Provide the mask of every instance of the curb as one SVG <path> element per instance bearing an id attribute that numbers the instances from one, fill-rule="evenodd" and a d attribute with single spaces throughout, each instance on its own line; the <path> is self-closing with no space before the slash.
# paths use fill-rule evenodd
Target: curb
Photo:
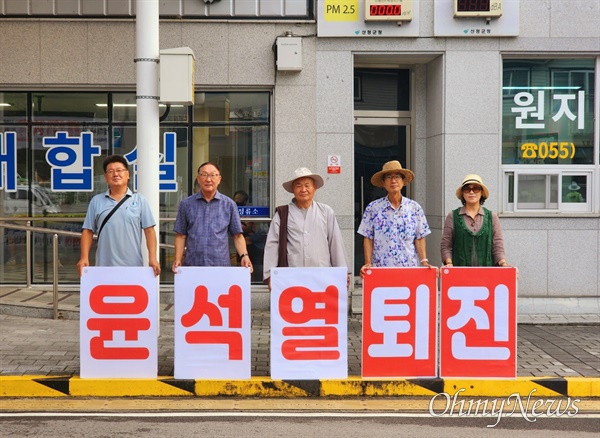
<path id="1" fill-rule="evenodd" d="M 24 317 L 46 319 L 52 320 L 54 316 L 54 312 L 52 308 L 47 306 L 41 306 L 31 305 L 29 306 L 21 304 L 6 304 L 2 303 L 0 306 L 0 314 L 20 317 Z M 65 320 L 80 320 L 80 310 L 64 309 L 59 307 L 58 312 L 58 319 Z"/>
<path id="2" fill-rule="evenodd" d="M 509 397 L 518 395 L 522 397 L 559 397 L 600 398 L 600 378 L 571 377 L 563 378 L 550 377 L 528 378 L 518 378 L 514 380 L 484 379 L 417 379 L 395 380 L 366 380 L 356 376 L 341 380 L 274 380 L 262 377 L 254 377 L 248 380 L 199 380 L 177 379 L 167 376 L 154 379 L 83 379 L 79 377 L 17 376 L 2 376 L 0 380 L 0 397 L 221 397 L 313 397 L 385 397 L 422 396 L 431 397 L 441 393 L 447 397 Z"/>

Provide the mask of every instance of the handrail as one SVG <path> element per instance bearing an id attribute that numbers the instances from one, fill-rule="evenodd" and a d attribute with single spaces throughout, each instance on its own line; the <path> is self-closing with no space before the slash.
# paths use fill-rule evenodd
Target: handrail
<path id="1" fill-rule="evenodd" d="M 13 224 L 6 222 L 2 221 L 0 224 L 0 228 L 17 229 L 15 230 L 30 231 L 51 234 L 55 234 L 59 235 L 75 237 L 81 237 L 81 233 L 77 232 L 68 231 L 49 228 L 38 227 L 29 225 L 21 225 Z"/>
<path id="2" fill-rule="evenodd" d="M 8 223 L 9 222 L 0 221 L 0 228 L 5 228 L 26 231 L 41 232 L 39 233 L 54 234 L 64 236 L 81 237 L 81 233 L 79 232 L 68 231 L 49 228 L 39 227 L 28 225 L 19 225 Z M 174 245 L 163 243 L 158 244 L 161 248 L 174 249 Z M 95 233 L 92 238 L 97 239 L 97 235 Z"/>
<path id="3" fill-rule="evenodd" d="M 69 231 L 47 228 L 31 226 L 31 222 L 27 221 L 25 225 L 12 224 L 4 221 L 0 221 L 0 228 L 20 230 L 26 232 L 26 252 L 27 250 L 26 262 L 27 287 L 31 288 L 31 267 L 30 240 L 31 232 L 45 233 L 53 235 L 53 319 L 58 319 L 58 236 L 81 237 L 81 233 Z M 174 245 L 160 243 L 158 247 L 170 249 L 174 249 Z M 97 239 L 96 234 L 92 238 Z"/>
<path id="4" fill-rule="evenodd" d="M 53 319 L 58 319 L 58 262 L 57 264 L 58 256 L 58 236 L 55 232 L 53 235 Z"/>

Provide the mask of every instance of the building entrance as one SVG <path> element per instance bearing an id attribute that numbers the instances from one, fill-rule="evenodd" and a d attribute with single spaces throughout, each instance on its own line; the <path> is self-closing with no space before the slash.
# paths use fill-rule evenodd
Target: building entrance
<path id="1" fill-rule="evenodd" d="M 374 123 L 383 123 L 387 120 L 369 120 L 367 126 L 355 123 L 354 132 L 355 214 L 355 237 L 354 272 L 359 275 L 360 267 L 364 264 L 363 243 L 363 237 L 356 233 L 360 224 L 364 210 L 371 201 L 386 196 L 386 191 L 382 188 L 373 186 L 370 181 L 373 174 L 381 170 L 384 163 L 393 160 L 399 160 L 403 167 L 407 167 L 408 157 L 407 148 L 410 126 L 380 125 Z M 406 186 L 402 190 L 402 194 L 406 196 Z M 364 120 L 357 120 L 358 123 Z"/>
<path id="2" fill-rule="evenodd" d="M 354 226 L 355 234 L 354 257 L 354 272 L 358 278 L 360 267 L 364 264 L 363 237 L 356 233 L 360 224 L 364 210 L 371 201 L 386 196 L 385 190 L 372 185 L 370 181 L 373 174 L 382 169 L 383 164 L 392 160 L 397 160 L 405 167 L 410 168 L 411 121 L 410 69 L 394 68 L 384 69 L 378 68 L 356 67 L 354 71 L 354 149 L 355 205 Z M 402 195 L 407 195 L 405 187 Z"/>

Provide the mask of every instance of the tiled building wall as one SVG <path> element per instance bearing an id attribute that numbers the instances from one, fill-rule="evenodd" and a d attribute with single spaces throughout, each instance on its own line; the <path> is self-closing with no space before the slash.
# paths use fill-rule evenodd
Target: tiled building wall
<path id="1" fill-rule="evenodd" d="M 286 17 L 309 17 L 312 2 L 308 0 L 235 0 L 231 2 L 215 0 L 169 0 L 159 2 L 159 12 L 162 16 L 185 17 Z M 136 0 L 0 0 L 0 15 L 11 16 L 46 16 L 67 17 L 71 16 L 94 17 L 102 16 L 111 17 L 134 17 Z"/>

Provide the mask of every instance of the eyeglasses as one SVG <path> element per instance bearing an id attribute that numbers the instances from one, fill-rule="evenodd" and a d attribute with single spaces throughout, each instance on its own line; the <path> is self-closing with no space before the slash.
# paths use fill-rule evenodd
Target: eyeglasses
<path id="1" fill-rule="evenodd" d="M 201 173 L 199 173 L 200 178 L 203 179 L 209 179 L 207 178 L 215 179 L 221 176 L 219 175 L 221 174 L 215 173 L 210 174 L 203 172 Z"/>
<path id="2" fill-rule="evenodd" d="M 112 169 L 105 172 L 106 174 L 111 175 L 115 174 L 120 174 L 124 172 L 128 171 L 128 169 L 122 168 L 120 169 Z"/>
<path id="3" fill-rule="evenodd" d="M 481 192 L 481 187 L 477 186 L 465 186 L 462 188 L 462 192 L 464 193 L 468 193 L 471 191 L 476 194 Z"/>
<path id="4" fill-rule="evenodd" d="M 402 180 L 404 179 L 402 175 L 398 174 L 388 174 L 384 176 L 384 180 Z"/>

